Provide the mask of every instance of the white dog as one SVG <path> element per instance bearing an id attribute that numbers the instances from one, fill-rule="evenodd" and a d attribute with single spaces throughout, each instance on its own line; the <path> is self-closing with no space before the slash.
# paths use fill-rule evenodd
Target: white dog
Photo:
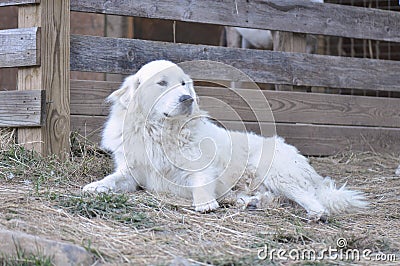
<path id="1" fill-rule="evenodd" d="M 336 189 L 333 181 L 329 178 L 323 178 L 311 167 L 306 158 L 301 155 L 295 147 L 287 144 L 278 136 L 266 138 L 250 133 L 229 131 L 217 126 L 208 120 L 205 112 L 199 109 L 192 81 L 178 66 L 168 61 L 161 60 L 151 62 L 142 67 L 136 74 L 128 77 L 119 89 L 111 94 L 108 99 L 113 105 L 103 133 L 102 146 L 113 153 L 116 168 L 114 173 L 99 181 L 86 185 L 83 190 L 89 192 L 134 191 L 141 187 L 150 191 L 171 193 L 192 200 L 196 211 L 203 212 L 213 210 L 219 207 L 217 200 L 229 192 L 234 194 L 239 201 L 258 206 L 276 197 L 284 196 L 304 207 L 311 219 L 319 219 L 333 213 L 353 211 L 368 206 L 362 193 L 344 188 Z"/>

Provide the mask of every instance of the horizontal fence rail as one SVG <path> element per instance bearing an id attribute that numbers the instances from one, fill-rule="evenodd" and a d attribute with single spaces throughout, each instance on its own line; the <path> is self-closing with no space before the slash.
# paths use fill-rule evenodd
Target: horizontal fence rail
<path id="1" fill-rule="evenodd" d="M 39 4 L 40 2 L 40 0 L 2 0 L 0 3 L 0 7 L 5 6 L 23 5 L 28 4 Z"/>
<path id="2" fill-rule="evenodd" d="M 329 4 L 314 3 L 306 0 L 272 0 L 262 1 L 250 0 L 226 1 L 204 0 L 200 1 L 168 0 L 159 1 L 147 0 L 136 1 L 124 0 L 109 1 L 105 0 L 71 0 L 71 10 L 76 11 L 131 16 L 213 24 L 295 32 L 338 36 L 345 37 L 400 42 L 400 13 L 396 12 L 376 9 Z"/>
<path id="3" fill-rule="evenodd" d="M 226 112 L 226 107 L 217 104 L 213 101 L 209 101 L 208 98 L 221 100 L 235 110 L 243 121 L 248 121 L 270 122 L 269 116 L 261 116 L 255 117 L 255 114 L 261 114 L 266 111 L 265 102 L 267 100 L 273 113 L 274 118 L 276 122 L 295 123 L 301 123 L 333 125 L 368 126 L 395 127 L 400 125 L 400 114 L 398 110 L 400 103 L 400 99 L 369 97 L 359 96 L 355 97 L 344 95 L 336 95 L 317 93 L 309 93 L 277 91 L 257 91 L 249 89 L 237 89 L 233 90 L 213 87 L 197 87 L 196 89 L 198 96 L 204 96 L 204 101 L 200 98 L 201 107 L 209 112 L 212 117 L 216 117 L 219 120 L 236 120 L 237 117 L 234 113 Z"/>
<path id="4" fill-rule="evenodd" d="M 12 67 L 31 66 L 40 65 L 40 27 L 32 27 L 30 28 L 22 28 L 16 29 L 0 30 L 0 67 Z"/>
<path id="5" fill-rule="evenodd" d="M 262 91 L 270 104 L 276 123 L 277 133 L 286 138 L 288 142 L 296 146 L 304 153 L 310 155 L 331 155 L 347 149 L 382 151 L 394 151 L 400 148 L 400 129 L 396 128 L 400 123 L 400 113 L 396 111 L 400 105 L 400 99 L 379 98 L 360 96 L 354 97 L 348 96 L 290 92 Z M 120 83 L 116 82 L 71 80 L 71 125 L 73 129 L 92 140 L 99 141 L 100 135 L 110 107 L 103 101 L 110 93 L 118 88 Z M 254 121 L 253 113 L 248 107 L 247 103 L 243 102 L 238 95 L 221 88 L 195 87 L 200 99 L 200 107 L 210 112 L 211 117 L 215 118 L 229 129 L 239 130 L 243 129 L 241 121 L 231 121 L 236 118 L 226 112 L 222 112 L 220 107 L 200 96 L 204 95 L 224 101 L 240 114 L 248 131 L 259 133 L 271 132 L 271 120 L 259 120 L 260 124 Z M 262 111 L 260 106 L 265 106 L 265 101 L 259 97 L 252 100 L 251 104 L 256 113 Z M 240 89 L 240 95 L 246 95 L 250 98 L 255 92 L 249 89 Z"/>
<path id="6" fill-rule="evenodd" d="M 394 98 L 384 98 L 361 96 L 336 95 L 316 93 L 266 91 L 258 91 L 251 89 L 237 89 L 233 90 L 225 88 L 196 86 L 196 91 L 200 99 L 200 106 L 208 111 L 210 116 L 219 120 L 230 121 L 237 119 L 237 116 L 227 112 L 225 107 L 208 100 L 208 98 L 218 99 L 232 107 L 244 122 L 256 121 L 254 114 L 260 113 L 265 110 L 267 100 L 273 113 L 275 121 L 283 123 L 297 123 L 363 126 L 396 127 L 400 125 L 400 113 L 398 109 L 400 105 L 400 99 Z M 120 86 L 120 82 L 96 81 L 71 80 L 71 115 L 99 115 L 106 116 L 109 112 L 109 107 L 105 102 L 106 97 Z M 269 117 L 260 116 L 258 122 L 270 122 Z"/>
<path id="7" fill-rule="evenodd" d="M 387 128 L 343 126 L 315 125 L 275 123 L 277 134 L 285 138 L 287 142 L 297 147 L 303 154 L 312 155 L 332 155 L 347 150 L 351 150 L 381 152 L 397 152 L 400 148 L 400 128 Z M 71 129 L 78 132 L 92 141 L 99 141 L 103 126 L 106 121 L 106 116 L 97 116 L 71 115 Z M 243 122 L 249 132 L 260 133 L 260 129 L 266 128 L 267 131 L 271 129 L 271 124 L 251 122 Z M 242 123 L 233 121 L 220 121 L 226 128 L 234 130 L 242 130 Z"/>
<path id="8" fill-rule="evenodd" d="M 297 147 L 303 154 L 312 155 L 333 155 L 339 152 L 353 150 L 361 151 L 384 152 L 397 152 L 400 148 L 400 128 L 386 128 L 345 126 L 318 125 L 296 124 L 290 124 L 276 123 L 276 130 L 277 134 L 285 138 L 287 142 Z M 249 122 L 245 122 L 247 130 L 252 132 L 259 133 L 260 129 L 265 131 L 270 129 L 271 125 L 265 123 Z M 234 130 L 242 128 L 242 123 L 231 121 L 221 121 L 224 126 L 230 129 Z"/>
<path id="9" fill-rule="evenodd" d="M 43 123 L 45 115 L 45 90 L 31 90 L 29 91 L 0 91 L 0 127 L 40 127 Z"/>
<path id="10" fill-rule="evenodd" d="M 164 59 L 170 60 L 176 63 L 185 61 L 198 60 L 211 60 L 226 63 L 241 70 L 257 82 L 279 84 L 318 86 L 338 88 L 368 89 L 386 91 L 400 91 L 399 75 L 400 71 L 400 62 L 383 60 L 351 58 L 295 53 L 243 49 L 198 45 L 169 43 L 130 39 L 71 35 L 71 71 L 83 71 L 113 73 L 131 74 L 135 72 L 144 64 L 153 60 Z M 213 76 L 221 80 L 230 80 L 231 76 L 226 76 L 225 72 L 218 73 L 217 68 L 209 69 L 201 67 L 201 72 L 190 73 L 194 79 L 202 79 Z"/>

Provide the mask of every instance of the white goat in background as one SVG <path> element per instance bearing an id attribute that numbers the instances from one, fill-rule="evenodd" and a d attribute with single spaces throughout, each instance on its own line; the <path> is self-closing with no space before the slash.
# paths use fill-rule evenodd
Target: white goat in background
<path id="1" fill-rule="evenodd" d="M 240 36 L 241 38 L 241 48 L 252 48 L 269 50 L 273 50 L 273 38 L 271 30 L 264 30 L 248 28 L 233 27 Z M 307 53 L 314 53 L 316 49 L 317 42 L 315 37 L 307 35 L 307 48 L 306 46 Z M 309 0 L 312 2 L 320 3 L 324 3 L 324 0 Z M 228 42 L 228 46 L 232 46 Z"/>

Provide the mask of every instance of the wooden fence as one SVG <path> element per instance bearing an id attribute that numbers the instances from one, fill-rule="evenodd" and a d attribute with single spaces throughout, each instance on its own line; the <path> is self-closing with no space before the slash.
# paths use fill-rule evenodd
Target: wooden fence
<path id="1" fill-rule="evenodd" d="M 70 118 L 72 128 L 97 141 L 108 111 L 103 99 L 118 87 L 120 83 L 71 80 L 69 100 L 69 81 L 65 77 L 69 70 L 108 73 L 132 74 L 147 62 L 158 59 L 166 59 L 176 62 L 201 59 L 219 61 L 233 66 L 241 70 L 257 82 L 293 86 L 314 86 L 363 90 L 400 92 L 400 62 L 394 61 L 339 57 L 296 53 L 287 48 L 282 51 L 263 51 L 201 45 L 182 44 L 129 39 L 76 35 L 70 36 L 70 57 L 68 55 L 69 36 L 67 28 L 69 4 L 72 11 L 107 14 L 254 28 L 291 32 L 288 36 L 294 39 L 304 33 L 387 41 L 400 42 L 400 13 L 375 9 L 328 4 L 311 3 L 303 0 L 229 1 L 204 0 L 200 1 L 167 0 L 157 1 L 145 0 L 137 1 L 121 0 L 115 1 L 97 0 L 41 1 L 40 6 L 53 2 L 52 8 L 57 15 L 48 18 L 42 10 L 41 25 L 32 22 L 33 10 L 37 5 L 20 7 L 20 14 L 27 14 L 19 19 L 27 21 L 19 27 L 42 27 L 36 31 L 41 37 L 41 58 L 40 67 L 23 68 L 20 72 L 18 88 L 22 90 L 37 88 L 46 90 L 46 104 L 47 114 L 40 132 L 46 151 L 58 152 L 53 146 L 65 147 Z M 263 92 L 269 101 L 276 121 L 277 132 L 299 148 L 303 153 L 313 155 L 330 155 L 345 149 L 400 152 L 400 98 L 394 98 L 336 95 L 317 93 L 267 90 Z M 227 88 L 198 88 L 199 93 L 219 98 L 239 109 L 247 127 L 251 130 L 257 130 L 257 123 L 253 121 L 245 106 L 228 95 Z M 234 129 L 237 123 L 229 114 L 218 111 L 218 106 L 209 106 L 210 113 Z M 32 73 L 32 69 L 42 69 L 40 82 L 26 84 L 28 72 Z M 194 74 L 193 79 L 207 79 L 209 70 L 205 69 L 202 73 Z M 13 4 L 39 1 L 5 1 Z M 261 108 L 262 104 L 254 97 L 254 106 Z M 56 63 L 56 74 L 48 70 Z M 261 127 L 267 126 L 268 121 L 260 121 Z M 223 80 L 229 78 L 220 73 L 219 79 Z M 50 28 L 46 23 L 57 25 L 56 29 Z M 37 130 L 25 129 L 21 132 L 36 132 Z M 70 58 L 70 69 L 65 66 Z M 52 83 L 47 76 L 55 77 Z M 37 60 L 31 65 L 38 65 Z"/>
<path id="2" fill-rule="evenodd" d="M 0 92 L 0 126 L 18 127 L 18 142 L 43 154 L 57 154 L 61 157 L 65 156 L 69 148 L 70 115 L 69 108 L 69 51 L 70 47 L 69 20 L 69 1 L 37 0 L 6 0 L 0 2 L 0 6 L 18 5 L 18 29 L 0 30 L 0 67 L 18 67 L 18 91 L 12 91 Z"/>

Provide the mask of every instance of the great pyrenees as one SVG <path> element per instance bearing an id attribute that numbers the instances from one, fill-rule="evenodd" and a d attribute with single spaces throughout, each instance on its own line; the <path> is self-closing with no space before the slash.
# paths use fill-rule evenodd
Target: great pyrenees
<path id="1" fill-rule="evenodd" d="M 200 109 L 191 78 L 177 65 L 169 61 L 159 60 L 144 65 L 137 73 L 126 78 L 122 86 L 108 97 L 108 101 L 112 103 L 111 111 L 103 133 L 102 147 L 112 152 L 115 163 L 115 171 L 103 179 L 89 184 L 82 189 L 86 192 L 131 192 L 141 188 L 155 192 L 165 192 L 191 200 L 196 211 L 203 212 L 214 210 L 220 206 L 217 200 L 229 193 L 248 206 L 259 207 L 277 197 L 284 197 L 293 201 L 305 208 L 310 219 L 316 220 L 325 218 L 331 214 L 342 212 L 351 212 L 367 206 L 364 195 L 360 192 L 346 189 L 343 185 L 339 190 L 329 177 L 321 177 L 295 147 L 288 144 L 280 137 L 276 136 L 265 138 L 254 134 L 227 130 L 216 125 L 207 118 L 207 114 Z"/>

